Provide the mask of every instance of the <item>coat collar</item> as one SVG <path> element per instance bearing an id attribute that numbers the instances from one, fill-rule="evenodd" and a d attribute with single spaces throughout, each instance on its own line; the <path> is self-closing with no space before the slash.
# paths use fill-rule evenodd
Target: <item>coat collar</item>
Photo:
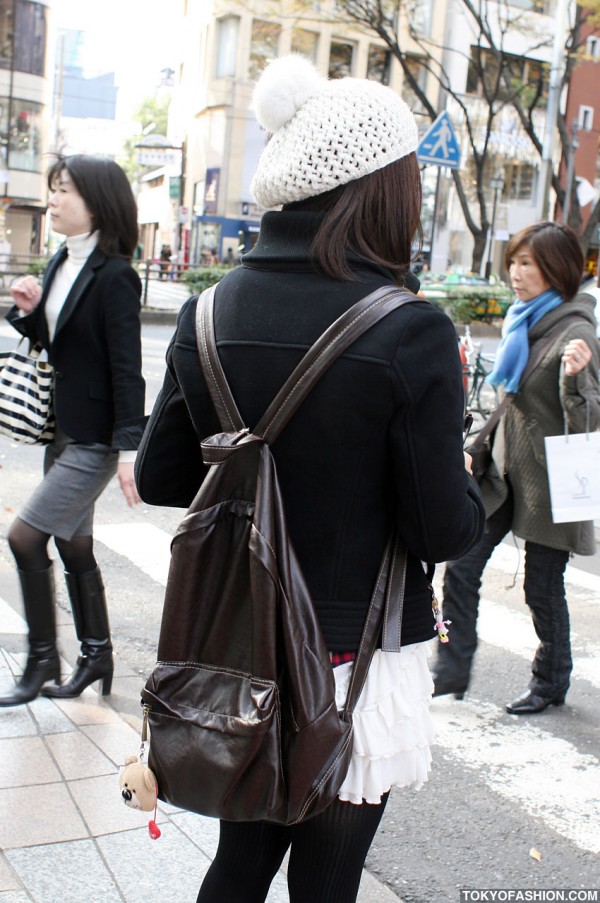
<path id="1" fill-rule="evenodd" d="M 310 247 L 317 230 L 324 218 L 325 213 L 312 211 L 267 211 L 262 217 L 259 236 L 254 248 L 243 257 L 242 262 L 244 266 L 260 268 L 265 267 L 276 269 L 283 268 L 295 271 L 315 271 L 310 259 Z M 393 273 L 381 266 L 349 252 L 348 259 L 357 270 L 367 270 L 381 274 L 394 283 Z M 418 278 L 410 271 L 404 279 L 405 286 L 416 294 L 419 290 L 420 284 Z"/>
<path id="2" fill-rule="evenodd" d="M 105 254 L 96 247 L 90 255 L 80 271 L 67 296 L 58 318 L 53 341 L 55 341 L 57 336 L 68 321 L 90 285 L 96 277 L 96 271 L 106 263 L 107 258 Z M 49 265 L 41 304 L 45 304 L 51 284 L 58 268 L 67 257 L 67 250 L 65 246 L 59 250 Z M 43 319 L 45 324 L 45 316 Z"/>
<path id="3" fill-rule="evenodd" d="M 570 301 L 564 302 L 557 307 L 546 314 L 531 327 L 528 334 L 530 344 L 542 337 L 561 320 L 574 315 L 580 316 L 583 321 L 588 321 L 591 326 L 595 329 L 596 323 L 594 310 L 595 304 L 593 297 L 582 292 Z"/>

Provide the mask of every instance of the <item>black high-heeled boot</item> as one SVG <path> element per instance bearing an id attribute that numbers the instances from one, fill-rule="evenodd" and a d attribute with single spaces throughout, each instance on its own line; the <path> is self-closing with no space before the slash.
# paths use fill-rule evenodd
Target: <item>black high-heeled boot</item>
<path id="1" fill-rule="evenodd" d="M 58 684 L 60 680 L 60 660 L 56 649 L 55 600 L 53 572 L 51 567 L 42 571 L 18 571 L 28 629 L 29 652 L 25 669 L 13 692 L 0 697 L 0 706 L 4 707 L 28 703 L 38 696 L 44 684 L 53 680 Z"/>
<path id="2" fill-rule="evenodd" d="M 98 567 L 92 571 L 77 575 L 65 572 L 65 576 L 74 619 L 76 633 L 81 645 L 81 653 L 77 660 L 76 666 L 68 682 L 60 687 L 47 686 L 43 690 L 43 695 L 54 698 L 71 698 L 79 696 L 85 688 L 98 680 L 102 680 L 102 695 L 110 695 L 114 667 L 107 607 L 101 572 Z"/>

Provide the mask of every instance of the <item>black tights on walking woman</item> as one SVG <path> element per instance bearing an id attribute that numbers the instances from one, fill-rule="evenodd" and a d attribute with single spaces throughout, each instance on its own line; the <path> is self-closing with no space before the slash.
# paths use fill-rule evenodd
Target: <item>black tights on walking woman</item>
<path id="1" fill-rule="evenodd" d="M 322 813 L 297 825 L 287 827 L 264 822 L 246 823 L 221 822 L 219 844 L 216 856 L 206 875 L 197 898 L 198 903 L 262 903 L 289 847 L 290 853 L 287 874 L 290 903 L 345 903 L 356 898 L 367 853 L 384 812 L 389 794 L 385 794 L 380 805 L 365 804 L 357 805 L 337 799 Z"/>

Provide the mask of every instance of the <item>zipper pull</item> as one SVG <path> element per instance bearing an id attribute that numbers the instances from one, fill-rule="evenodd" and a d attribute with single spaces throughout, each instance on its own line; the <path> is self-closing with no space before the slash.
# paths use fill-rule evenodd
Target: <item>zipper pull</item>
<path id="1" fill-rule="evenodd" d="M 144 761 L 145 745 L 148 739 L 148 719 L 150 711 L 150 705 L 146 704 L 142 704 L 143 716 L 141 732 L 140 753 L 140 761 Z"/>

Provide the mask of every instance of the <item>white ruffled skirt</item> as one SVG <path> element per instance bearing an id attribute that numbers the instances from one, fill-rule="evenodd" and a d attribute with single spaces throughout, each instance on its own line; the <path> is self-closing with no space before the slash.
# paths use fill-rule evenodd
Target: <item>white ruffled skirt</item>
<path id="1" fill-rule="evenodd" d="M 428 778 L 431 766 L 430 745 L 433 739 L 433 723 L 429 710 L 434 685 L 427 663 L 430 652 L 430 642 L 424 642 L 403 647 L 399 653 L 375 651 L 365 683 L 353 715 L 354 730 L 353 751 L 349 770 L 337 796 L 342 800 L 362 805 L 363 801 L 374 804 L 379 803 L 382 795 L 393 787 L 413 787 L 418 790 Z M 346 663 L 333 668 L 336 684 L 336 700 L 339 709 L 343 708 L 353 663 Z"/>

